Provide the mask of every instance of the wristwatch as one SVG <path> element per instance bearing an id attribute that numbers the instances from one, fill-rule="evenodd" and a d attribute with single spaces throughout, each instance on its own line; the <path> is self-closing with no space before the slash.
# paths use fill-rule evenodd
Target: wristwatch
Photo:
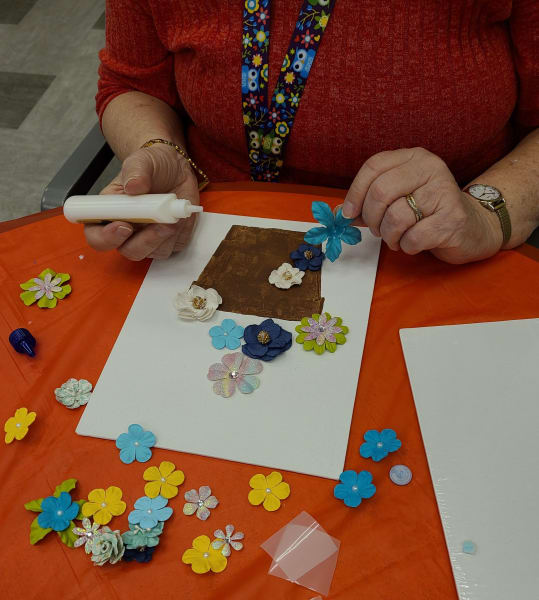
<path id="1" fill-rule="evenodd" d="M 496 213 L 499 219 L 503 236 L 503 244 L 507 243 L 511 236 L 511 220 L 506 206 L 506 202 L 501 192 L 495 187 L 478 183 L 467 186 L 464 192 L 479 200 L 480 204 L 492 212 Z"/>

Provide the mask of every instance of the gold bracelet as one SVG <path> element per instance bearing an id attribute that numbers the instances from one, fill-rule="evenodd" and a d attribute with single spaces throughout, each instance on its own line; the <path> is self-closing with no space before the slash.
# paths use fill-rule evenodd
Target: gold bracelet
<path id="1" fill-rule="evenodd" d="M 165 144 L 172 147 L 188 162 L 191 167 L 202 179 L 198 184 L 199 191 L 203 190 L 210 182 L 208 177 L 195 163 L 188 155 L 184 149 L 170 141 L 164 139 L 156 138 L 157 139 L 152 139 L 143 144 L 140 148 L 146 148 L 158 143 Z"/>

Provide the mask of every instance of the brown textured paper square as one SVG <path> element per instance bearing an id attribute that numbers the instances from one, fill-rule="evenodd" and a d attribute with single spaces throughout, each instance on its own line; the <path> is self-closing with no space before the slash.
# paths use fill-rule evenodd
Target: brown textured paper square
<path id="1" fill-rule="evenodd" d="M 322 312 L 324 300 L 321 296 L 321 271 L 306 271 L 301 285 L 296 285 L 287 290 L 280 289 L 269 283 L 268 278 L 271 272 L 285 262 L 291 263 L 290 254 L 304 242 L 304 233 L 279 229 L 252 227 L 233 225 L 194 284 L 207 288 L 215 288 L 224 300 L 218 309 L 228 312 L 297 321 L 303 317 Z"/>

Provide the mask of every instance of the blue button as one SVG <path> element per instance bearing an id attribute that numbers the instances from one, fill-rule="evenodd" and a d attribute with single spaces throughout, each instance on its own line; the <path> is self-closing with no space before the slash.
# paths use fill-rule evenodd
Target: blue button
<path id="1" fill-rule="evenodd" d="M 412 479 L 412 472 L 407 466 L 403 465 L 395 465 L 390 469 L 389 476 L 391 481 L 397 485 L 405 485 L 409 484 Z"/>

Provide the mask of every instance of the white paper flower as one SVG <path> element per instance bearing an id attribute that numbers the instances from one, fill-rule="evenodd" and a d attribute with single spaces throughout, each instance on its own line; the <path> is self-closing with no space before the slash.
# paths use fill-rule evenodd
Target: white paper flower
<path id="1" fill-rule="evenodd" d="M 281 289 L 288 289 L 293 285 L 300 285 L 305 274 L 305 272 L 297 268 L 293 267 L 288 263 L 283 263 L 277 270 L 273 270 L 268 279 L 270 284 L 272 284 Z"/>
<path id="2" fill-rule="evenodd" d="M 225 529 L 225 534 L 220 528 L 214 532 L 215 539 L 211 544 L 213 548 L 217 550 L 221 549 L 221 553 L 226 557 L 229 557 L 231 553 L 231 547 L 235 550 L 240 551 L 243 547 L 243 543 L 238 541 L 244 539 L 244 534 L 241 532 L 234 533 L 234 525 L 228 524 Z"/>
<path id="3" fill-rule="evenodd" d="M 53 280 L 51 273 L 47 273 L 44 277 L 44 279 L 34 278 L 35 285 L 29 288 L 29 291 L 35 291 L 35 299 L 38 300 L 45 295 L 51 301 L 53 297 L 53 292 L 61 292 L 62 288 L 57 284 L 61 284 L 61 278 L 56 276 Z"/>
<path id="4" fill-rule="evenodd" d="M 189 290 L 177 294 L 174 304 L 178 312 L 178 317 L 188 320 L 196 320 L 205 321 L 211 318 L 223 300 L 214 288 L 210 288 L 206 290 L 193 284 Z"/>
<path id="5" fill-rule="evenodd" d="M 68 408 L 73 409 L 86 404 L 91 396 L 92 384 L 88 381 L 84 379 L 78 380 L 71 378 L 69 380 L 62 384 L 60 388 L 56 388 L 54 392 L 57 400 Z"/>

